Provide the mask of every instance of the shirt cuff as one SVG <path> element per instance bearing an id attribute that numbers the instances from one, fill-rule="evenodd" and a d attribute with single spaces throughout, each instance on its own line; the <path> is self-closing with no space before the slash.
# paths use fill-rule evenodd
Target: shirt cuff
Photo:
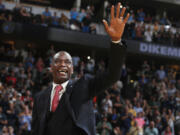
<path id="1" fill-rule="evenodd" d="M 121 39 L 117 41 L 111 41 L 116 44 L 121 42 Z"/>

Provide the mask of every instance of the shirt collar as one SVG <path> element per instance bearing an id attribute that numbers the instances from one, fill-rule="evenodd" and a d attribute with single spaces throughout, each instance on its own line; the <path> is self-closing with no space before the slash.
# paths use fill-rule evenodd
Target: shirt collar
<path id="1" fill-rule="evenodd" d="M 55 84 L 57 83 L 53 82 L 53 91 L 54 89 L 57 85 L 61 85 L 63 88 L 63 90 L 66 90 L 66 87 L 69 81 L 68 79 L 67 81 L 61 84 Z"/>

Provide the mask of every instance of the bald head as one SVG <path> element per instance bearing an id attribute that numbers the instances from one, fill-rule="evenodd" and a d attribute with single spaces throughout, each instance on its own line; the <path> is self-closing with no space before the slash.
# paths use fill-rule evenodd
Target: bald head
<path id="1" fill-rule="evenodd" d="M 63 55 L 66 55 L 67 56 L 69 60 L 71 60 L 72 63 L 72 58 L 70 54 L 68 52 L 64 51 L 60 51 L 56 53 L 53 57 L 53 61 L 59 57 Z"/>

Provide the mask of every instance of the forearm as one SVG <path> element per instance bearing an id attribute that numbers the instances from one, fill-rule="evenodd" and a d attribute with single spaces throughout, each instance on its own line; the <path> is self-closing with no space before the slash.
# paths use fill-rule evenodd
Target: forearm
<path id="1" fill-rule="evenodd" d="M 121 71 L 121 69 L 126 52 L 126 47 L 125 45 L 115 44 L 111 43 L 110 55 L 109 60 L 109 67 L 107 71 L 101 74 L 97 75 L 92 79 L 90 81 L 89 86 L 90 96 L 92 97 L 96 95 L 102 91 L 106 90 L 108 88 L 119 79 L 120 79 Z"/>
<path id="2" fill-rule="evenodd" d="M 110 55 L 109 66 L 108 71 L 109 75 L 107 76 L 109 76 L 111 81 L 113 81 L 112 83 L 116 82 L 120 77 L 121 73 L 122 65 L 124 61 L 126 52 L 126 45 L 123 41 L 123 43 L 119 42 L 121 43 L 111 43 Z"/>

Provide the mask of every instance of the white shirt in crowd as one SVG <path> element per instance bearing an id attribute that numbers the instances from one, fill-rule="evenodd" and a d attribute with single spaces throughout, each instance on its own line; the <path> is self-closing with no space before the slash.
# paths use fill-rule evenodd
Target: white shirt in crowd
<path id="1" fill-rule="evenodd" d="M 153 32 L 151 31 L 145 31 L 144 35 L 145 37 L 145 41 L 149 42 L 153 42 L 152 41 Z"/>

